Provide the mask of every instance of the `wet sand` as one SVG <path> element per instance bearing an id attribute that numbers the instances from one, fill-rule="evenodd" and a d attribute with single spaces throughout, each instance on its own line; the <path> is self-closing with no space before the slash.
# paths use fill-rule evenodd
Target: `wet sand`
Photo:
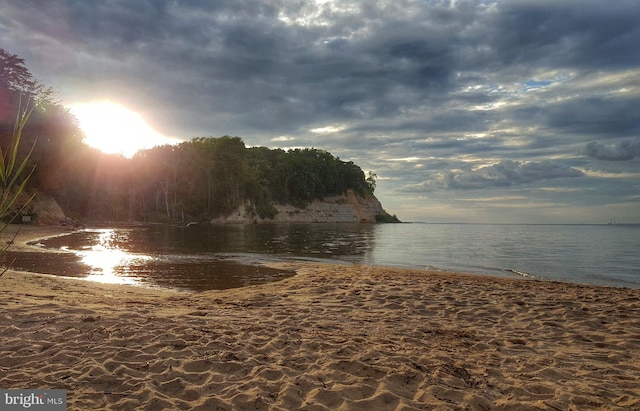
<path id="1" fill-rule="evenodd" d="M 0 388 L 67 388 L 69 410 L 154 410 L 167 409 L 200 410 L 587 410 L 591 409 L 640 410 L 640 290 L 636 290 L 377 267 L 280 262 L 279 269 L 296 269 L 297 275 L 279 282 L 224 291 L 188 292 L 102 284 L 59 277 L 9 271 L 0 278 L 1 297 L 0 324 Z M 29 249 L 23 242 L 65 231 L 58 227 L 31 227 L 21 232 L 11 249 Z"/>

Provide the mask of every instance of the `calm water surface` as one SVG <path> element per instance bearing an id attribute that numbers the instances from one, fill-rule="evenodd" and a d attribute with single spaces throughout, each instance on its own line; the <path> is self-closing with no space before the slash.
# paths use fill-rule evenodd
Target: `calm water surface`
<path id="1" fill-rule="evenodd" d="M 472 224 L 415 224 L 307 224 L 232 226 L 154 227 L 127 229 L 88 230 L 41 241 L 39 246 L 62 251 L 58 254 L 34 253 L 28 258 L 16 252 L 14 267 L 32 271 L 81 277 L 103 282 L 126 283 L 197 290 L 230 288 L 275 281 L 289 276 L 294 273 L 263 266 L 264 262 L 291 259 L 308 259 L 332 262 L 457 271 L 514 277 L 525 276 L 574 282 L 640 288 L 640 225 L 494 225 Z"/>

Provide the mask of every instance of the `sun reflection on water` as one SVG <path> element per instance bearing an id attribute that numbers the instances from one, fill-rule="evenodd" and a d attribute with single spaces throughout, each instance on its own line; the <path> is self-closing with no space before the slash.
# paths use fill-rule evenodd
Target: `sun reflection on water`
<path id="1" fill-rule="evenodd" d="M 117 234 L 116 230 L 110 229 L 106 229 L 98 231 L 99 235 L 97 240 L 97 244 L 76 252 L 81 258 L 83 263 L 91 267 L 91 271 L 85 279 L 87 280 L 113 284 L 139 284 L 140 282 L 135 278 L 126 276 L 127 267 L 135 262 L 150 259 L 150 256 L 132 254 L 118 247 Z"/>

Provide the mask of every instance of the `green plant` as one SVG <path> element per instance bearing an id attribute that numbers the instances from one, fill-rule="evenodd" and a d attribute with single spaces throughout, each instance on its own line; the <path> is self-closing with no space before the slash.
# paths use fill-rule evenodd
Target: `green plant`
<path id="1" fill-rule="evenodd" d="M 381 223 L 399 223 L 401 222 L 397 217 L 396 215 L 391 215 L 385 212 L 377 214 L 376 213 L 375 218 L 376 222 Z"/>
<path id="2" fill-rule="evenodd" d="M 1 150 L 0 159 L 0 219 L 2 221 L 0 228 L 0 234 L 4 232 L 17 216 L 21 215 L 24 210 L 29 203 L 35 196 L 35 193 L 23 203 L 15 213 L 12 209 L 23 192 L 30 176 L 34 173 L 35 167 L 26 175 L 25 174 L 29 159 L 35 145 L 23 159 L 19 161 L 19 148 L 22 137 L 23 130 L 36 105 L 28 105 L 24 111 L 19 107 L 14 126 L 11 142 L 5 150 Z M 0 253 L 5 252 L 14 240 L 11 240 L 1 247 Z M 0 276 L 6 272 L 6 269 L 0 273 Z"/>

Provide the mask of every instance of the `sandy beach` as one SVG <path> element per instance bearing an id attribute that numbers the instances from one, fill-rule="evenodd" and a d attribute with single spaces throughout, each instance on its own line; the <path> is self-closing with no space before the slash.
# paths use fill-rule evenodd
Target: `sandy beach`
<path id="1" fill-rule="evenodd" d="M 8 270 L 0 279 L 0 388 L 67 388 L 69 410 L 444 410 L 640 410 L 640 290 L 624 289 L 424 271 L 349 265 L 297 263 L 279 263 L 278 268 L 296 270 L 298 275 L 279 282 L 224 291 L 186 292 L 104 284 Z M 29 249 L 24 242 L 61 232 L 61 227 L 30 227 L 19 234 L 12 249 Z"/>

